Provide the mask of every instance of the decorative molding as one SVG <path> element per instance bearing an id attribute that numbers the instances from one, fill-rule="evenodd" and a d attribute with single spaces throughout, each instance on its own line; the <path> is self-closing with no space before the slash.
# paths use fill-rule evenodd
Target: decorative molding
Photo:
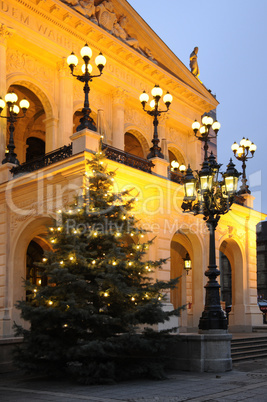
<path id="1" fill-rule="evenodd" d="M 54 75 L 53 70 L 42 64 L 41 62 L 30 55 L 20 51 L 20 50 L 8 48 L 7 51 L 7 74 L 15 73 L 17 74 L 22 72 L 34 78 L 51 91 L 55 90 L 54 89 Z"/>
<path id="2" fill-rule="evenodd" d="M 127 26 L 129 21 L 127 17 L 124 15 L 116 13 L 113 4 L 110 0 L 103 0 L 96 6 L 94 0 L 60 0 L 66 4 L 73 9 L 84 16 L 91 21 L 96 24 L 128 45 L 136 50 L 144 56 L 156 64 L 158 64 L 153 55 L 153 53 L 148 47 L 142 48 L 140 47 L 139 40 L 135 37 L 131 37 L 128 32 Z M 77 23 L 79 27 L 82 23 Z"/>
<path id="3" fill-rule="evenodd" d="M 8 38 L 12 37 L 12 36 L 15 32 L 15 30 L 13 28 L 5 26 L 6 25 L 2 24 L 0 26 L 0 45 L 2 45 L 6 46 L 6 42 Z"/>
<path id="4" fill-rule="evenodd" d="M 116 87 L 112 92 L 113 105 L 124 105 L 126 99 L 127 93 L 128 92 L 124 89 L 120 87 Z"/>

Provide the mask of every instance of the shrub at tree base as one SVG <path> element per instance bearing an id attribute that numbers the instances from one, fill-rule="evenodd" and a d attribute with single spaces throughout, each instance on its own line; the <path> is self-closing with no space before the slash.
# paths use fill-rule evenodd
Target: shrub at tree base
<path id="1" fill-rule="evenodd" d="M 105 383 L 127 378 L 146 375 L 155 378 L 162 378 L 167 332 L 159 332 L 152 329 L 153 325 L 166 321 L 172 316 L 179 315 L 180 308 L 167 312 L 162 309 L 167 292 L 176 287 L 177 279 L 169 281 L 153 281 L 152 276 L 154 270 L 159 269 L 167 260 L 150 261 L 146 259 L 146 252 L 152 241 L 143 241 L 146 234 L 132 214 L 134 200 L 128 191 L 117 193 L 113 191 L 114 172 L 109 172 L 105 164 L 105 155 L 99 151 L 88 163 L 84 183 L 83 195 L 77 198 L 75 205 L 65 211 L 58 212 L 55 225 L 49 228 L 48 238 L 51 245 L 51 251 L 46 253 L 42 263 L 38 263 L 40 279 L 37 284 L 26 280 L 27 299 L 17 302 L 17 308 L 21 310 L 21 317 L 30 323 L 30 330 L 15 324 L 16 335 L 24 337 L 23 347 L 17 350 L 15 360 L 20 367 L 30 372 L 61 376 L 69 375 L 84 383 Z"/>

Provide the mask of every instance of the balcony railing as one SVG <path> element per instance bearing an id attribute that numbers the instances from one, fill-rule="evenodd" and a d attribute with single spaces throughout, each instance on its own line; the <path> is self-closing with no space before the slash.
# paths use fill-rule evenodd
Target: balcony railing
<path id="1" fill-rule="evenodd" d="M 169 179 L 174 182 L 179 184 L 183 184 L 183 181 L 184 175 L 181 173 L 173 171 L 169 171 Z"/>
<path id="2" fill-rule="evenodd" d="M 68 158 L 72 156 L 72 144 L 62 147 L 43 156 L 36 158 L 31 161 L 24 163 L 11 169 L 11 173 L 14 175 L 20 174 L 24 174 L 32 172 Z M 153 163 L 150 161 L 136 156 L 115 148 L 107 144 L 103 144 L 103 150 L 105 150 L 106 155 L 108 159 L 124 164 L 143 171 L 150 173 L 153 166 Z"/>
<path id="3" fill-rule="evenodd" d="M 67 146 L 64 146 L 56 150 L 34 159 L 28 162 L 26 162 L 18 166 L 14 167 L 11 169 L 11 173 L 13 173 L 13 175 L 32 172 L 55 163 L 63 160 L 72 156 L 72 144 L 71 144 Z"/>
<path id="4" fill-rule="evenodd" d="M 153 162 L 143 158 L 139 157 L 118 149 L 106 144 L 103 144 L 103 149 L 108 159 L 115 161 L 145 172 L 151 173 L 152 167 L 154 166 Z"/>

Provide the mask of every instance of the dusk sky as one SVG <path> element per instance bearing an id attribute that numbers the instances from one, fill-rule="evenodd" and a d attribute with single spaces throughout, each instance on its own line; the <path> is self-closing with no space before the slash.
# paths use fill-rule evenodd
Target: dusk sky
<path id="1" fill-rule="evenodd" d="M 199 78 L 207 88 L 215 94 L 220 104 L 217 109 L 217 118 L 221 125 L 221 129 L 218 134 L 218 162 L 224 164 L 221 170 L 226 170 L 226 165 L 232 155 L 231 146 L 234 141 L 239 142 L 244 137 L 248 138 L 258 146 L 254 158 L 247 161 L 247 175 L 251 192 L 257 198 L 254 202 L 254 208 L 267 214 L 267 171 L 266 167 L 267 155 L 267 128 L 266 121 L 267 99 L 267 0 L 166 0 L 127 0 L 133 7 L 185 65 L 189 68 L 189 56 L 195 46 L 199 46 L 198 61 L 200 72 Z M 242 163 L 233 158 L 237 168 L 240 172 Z"/>

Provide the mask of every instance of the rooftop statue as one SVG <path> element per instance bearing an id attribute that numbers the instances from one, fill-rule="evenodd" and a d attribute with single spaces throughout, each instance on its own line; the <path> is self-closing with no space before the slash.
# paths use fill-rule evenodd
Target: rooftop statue
<path id="1" fill-rule="evenodd" d="M 193 51 L 190 55 L 190 66 L 192 74 L 197 77 L 199 76 L 199 69 L 197 59 L 198 47 L 195 47 Z"/>

